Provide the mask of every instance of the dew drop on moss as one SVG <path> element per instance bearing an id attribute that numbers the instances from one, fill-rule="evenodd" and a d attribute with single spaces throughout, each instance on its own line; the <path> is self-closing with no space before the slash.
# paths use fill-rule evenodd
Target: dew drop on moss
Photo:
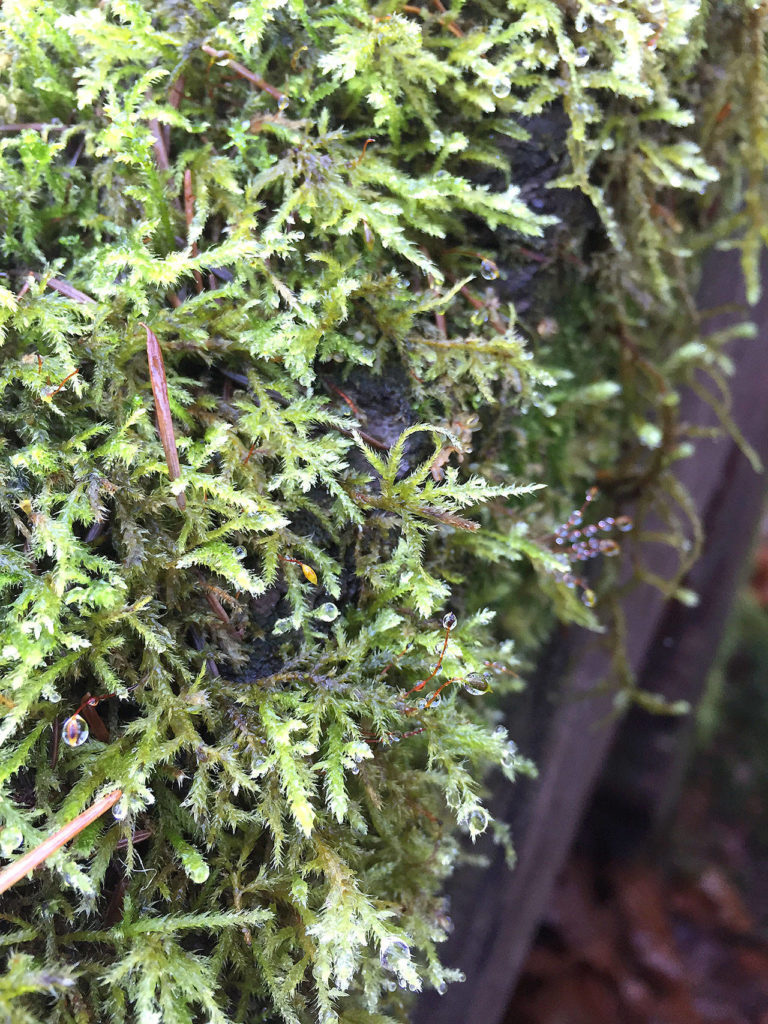
<path id="1" fill-rule="evenodd" d="M 499 75 L 493 82 L 491 87 L 493 95 L 497 98 L 501 99 L 509 96 L 511 89 L 511 83 L 510 78 L 506 75 Z"/>
<path id="2" fill-rule="evenodd" d="M 403 940 L 393 940 L 381 947 L 380 960 L 381 965 L 384 969 L 397 972 L 403 961 L 410 961 L 410 948 Z"/>
<path id="3" fill-rule="evenodd" d="M 483 259 L 480 268 L 481 276 L 486 280 L 495 280 L 499 278 L 499 271 L 497 265 L 492 261 L 488 259 Z"/>
<path id="4" fill-rule="evenodd" d="M 448 630 L 452 630 L 456 628 L 457 623 L 457 619 L 456 615 L 452 612 L 448 612 L 443 618 L 442 622 L 443 628 Z"/>
<path id="5" fill-rule="evenodd" d="M 509 741 L 501 757 L 501 765 L 506 768 L 510 768 L 514 766 L 517 756 L 517 746 L 513 741 Z"/>
<path id="6" fill-rule="evenodd" d="M 487 829 L 490 819 L 488 812 L 483 807 L 475 807 L 469 813 L 466 818 L 466 822 L 468 826 L 470 834 L 473 838 L 482 833 Z"/>
<path id="7" fill-rule="evenodd" d="M 332 622 L 339 616 L 339 608 L 332 602 L 326 602 L 316 608 L 314 614 L 317 619 L 326 622 Z"/>
<path id="8" fill-rule="evenodd" d="M 472 673 L 466 677 L 463 687 L 465 692 L 471 695 L 482 695 L 488 692 L 490 686 L 487 679 L 477 673 Z"/>
<path id="9" fill-rule="evenodd" d="M 62 726 L 61 739 L 68 745 L 72 747 L 78 747 L 85 743 L 89 736 L 89 728 L 84 718 L 78 714 L 66 718 Z"/>
<path id="10" fill-rule="evenodd" d="M 201 884 L 206 881 L 209 876 L 210 872 L 209 866 L 204 862 L 194 866 L 187 872 L 191 881 L 197 884 Z"/>
<path id="11" fill-rule="evenodd" d="M 120 799 L 114 806 L 112 810 L 113 817 L 118 821 L 122 821 L 126 819 L 128 814 L 128 807 L 127 803 L 124 799 Z"/>
<path id="12" fill-rule="evenodd" d="M 19 828 L 15 826 L 6 826 L 0 833 L 0 856 L 7 858 L 12 856 L 14 851 L 23 843 L 23 834 Z"/>
<path id="13" fill-rule="evenodd" d="M 577 48 L 575 55 L 575 64 L 578 66 L 583 66 L 589 61 L 589 51 L 584 45 Z"/>

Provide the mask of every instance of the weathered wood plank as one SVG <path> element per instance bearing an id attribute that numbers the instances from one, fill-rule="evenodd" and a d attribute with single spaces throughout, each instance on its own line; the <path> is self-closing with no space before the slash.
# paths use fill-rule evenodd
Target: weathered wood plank
<path id="1" fill-rule="evenodd" d="M 541 773 L 537 783 L 510 790 L 500 785 L 494 803 L 496 813 L 512 825 L 520 860 L 514 872 L 508 872 L 499 853 L 492 853 L 492 865 L 485 871 L 461 872 L 452 888 L 456 931 L 445 952 L 447 962 L 465 971 L 466 985 L 452 987 L 445 998 L 425 995 L 414 1018 L 420 1024 L 495 1024 L 502 1020 L 529 945 L 620 726 L 611 717 L 611 697 L 593 694 L 594 687 L 609 671 L 608 658 L 598 639 L 576 630 L 563 630 L 554 640 L 529 688 L 528 719 L 515 734 L 534 740 L 532 731 L 539 727 L 545 738 L 524 748 L 536 755 Z M 703 596 L 698 609 L 686 609 L 644 585 L 625 598 L 630 662 L 645 686 L 674 698 L 698 699 L 730 605 L 737 579 L 762 507 L 765 480 L 755 474 L 732 440 L 701 442 L 694 457 L 680 465 L 679 479 L 687 487 L 706 525 L 708 541 L 705 555 L 687 582 Z M 649 809 L 668 785 L 677 765 L 676 752 L 687 725 L 679 719 L 655 719 L 653 748 L 643 746 L 647 716 L 633 712 L 625 737 L 630 748 L 622 759 L 622 784 L 635 786 L 627 796 Z M 733 385 L 735 420 L 767 463 L 768 449 L 768 298 L 755 311 L 761 339 L 735 342 L 729 350 L 737 365 Z M 744 300 L 738 264 L 733 253 L 712 253 L 705 266 L 700 292 L 702 309 Z M 715 423 L 712 411 L 691 391 L 684 397 L 683 416 L 692 423 Z M 658 545 L 648 547 L 643 556 L 665 576 L 669 552 Z M 541 730 L 541 692 L 551 695 L 559 689 L 564 694 Z M 706 326 L 712 331 L 738 319 L 736 315 L 714 319 Z"/>

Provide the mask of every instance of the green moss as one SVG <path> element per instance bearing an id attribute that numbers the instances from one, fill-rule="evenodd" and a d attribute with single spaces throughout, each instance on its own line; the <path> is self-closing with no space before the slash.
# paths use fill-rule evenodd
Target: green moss
<path id="1" fill-rule="evenodd" d="M 602 517 L 637 499 L 640 514 L 665 494 L 679 573 L 659 585 L 672 594 L 696 550 L 696 518 L 670 472 L 689 440 L 675 413 L 677 389 L 698 370 L 719 383 L 730 369 L 721 335 L 702 342 L 690 294 L 698 250 L 726 237 L 742 247 L 754 298 L 765 205 L 764 9 L 668 2 L 559 6 L 545 1 L 396 7 L 388 3 L 48 2 L 5 0 L 0 11 L 0 253 L 1 404 L 0 497 L 0 672 L 3 678 L 0 853 L 31 847 L 106 791 L 122 788 L 119 821 L 99 821 L 3 899 L 10 964 L 0 995 L 7 1021 L 365 1021 L 404 1020 L 409 991 L 457 979 L 437 958 L 447 926 L 440 888 L 461 855 L 456 830 L 473 838 L 488 827 L 482 779 L 495 764 L 511 778 L 531 768 L 498 725 L 520 667 L 558 617 L 622 637 L 607 598 L 594 611 L 581 601 L 551 534 L 596 481 Z M 160 342 L 180 467 L 177 478 L 161 441 L 142 321 Z M 109 733 L 52 752 L 52 739 L 90 692 Z M 449 684 L 437 702 L 418 708 L 444 682 L 486 672 L 495 661 L 490 697 Z M 446 635 L 439 622 L 450 608 L 458 615 L 439 675 L 430 676 Z"/>

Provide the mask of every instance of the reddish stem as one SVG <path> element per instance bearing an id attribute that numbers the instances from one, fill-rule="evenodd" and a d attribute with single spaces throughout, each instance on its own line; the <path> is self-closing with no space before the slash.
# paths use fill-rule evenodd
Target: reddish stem
<path id="1" fill-rule="evenodd" d="M 0 872 L 0 893 L 4 892 L 41 864 L 57 850 L 68 842 L 112 807 L 122 796 L 122 791 L 118 789 L 96 801 L 90 808 L 83 812 L 31 851 L 23 856 Z"/>
<path id="2" fill-rule="evenodd" d="M 147 352 L 151 383 L 154 397 L 158 428 L 165 455 L 171 481 L 180 477 L 180 466 L 176 444 L 167 387 L 167 382 L 162 354 L 157 337 L 145 323 L 141 322 L 147 333 Z M 186 501 L 183 492 L 176 495 L 177 506 L 183 512 L 186 507 Z"/>
<path id="3" fill-rule="evenodd" d="M 286 94 L 272 86 L 256 75 L 243 65 L 232 58 L 231 54 L 227 51 L 216 50 L 207 44 L 203 44 L 201 48 L 205 53 L 217 60 L 225 60 L 228 66 L 239 75 L 270 95 L 277 100 L 280 101 Z"/>

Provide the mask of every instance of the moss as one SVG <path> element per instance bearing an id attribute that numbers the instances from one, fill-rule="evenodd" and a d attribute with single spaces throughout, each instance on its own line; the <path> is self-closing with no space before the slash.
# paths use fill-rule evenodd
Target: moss
<path id="1" fill-rule="evenodd" d="M 608 631 L 619 652 L 622 624 L 612 620 L 612 577 L 591 558 L 580 581 L 570 541 L 558 548 L 553 534 L 596 483 L 593 521 L 664 501 L 678 572 L 657 584 L 672 594 L 695 552 L 699 526 L 671 471 L 695 432 L 675 419 L 678 388 L 702 371 L 718 386 L 727 375 L 726 336 L 703 340 L 691 296 L 698 251 L 726 237 L 742 248 L 752 296 L 756 297 L 767 142 L 763 8 L 667 2 L 613 4 L 526 2 L 423 5 L 109 0 L 98 4 L 5 0 L 2 6 L 0 172 L 2 376 L 0 476 L 2 679 L 0 851 L 10 858 L 117 786 L 123 791 L 117 821 L 98 822 L 5 897 L 9 967 L 0 997 L 8 1021 L 365 1021 L 404 1020 L 410 991 L 456 980 L 436 951 L 448 928 L 440 887 L 462 854 L 456 833 L 505 832 L 482 808 L 483 777 L 496 764 L 511 778 L 532 768 L 499 724 L 524 664 L 557 618 Z M 51 741 L 79 707 L 90 720 L 90 738 L 77 747 Z M 624 702 L 634 683 L 619 677 Z"/>

